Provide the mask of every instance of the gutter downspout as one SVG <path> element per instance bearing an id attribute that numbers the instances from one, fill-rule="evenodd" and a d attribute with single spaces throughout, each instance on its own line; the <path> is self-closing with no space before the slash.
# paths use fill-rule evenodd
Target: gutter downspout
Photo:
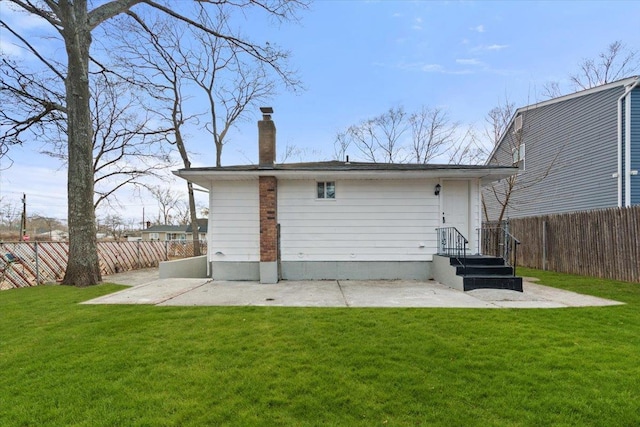
<path id="1" fill-rule="evenodd" d="M 640 83 L 640 77 L 637 77 L 635 82 L 627 86 L 624 93 L 617 99 L 618 121 L 617 125 L 618 129 L 618 172 L 617 176 L 618 184 L 618 207 L 624 207 L 622 201 L 622 183 L 624 178 L 625 188 L 625 205 L 630 206 L 630 163 L 631 148 L 628 139 L 630 135 L 630 118 L 631 113 L 630 108 L 631 107 L 630 98 L 626 98 Z M 626 126 L 624 130 L 627 140 L 625 140 L 625 165 L 622 164 L 622 138 L 623 134 L 622 123 L 622 110 L 621 103 L 624 99 L 626 103 L 625 114 L 626 112 Z"/>

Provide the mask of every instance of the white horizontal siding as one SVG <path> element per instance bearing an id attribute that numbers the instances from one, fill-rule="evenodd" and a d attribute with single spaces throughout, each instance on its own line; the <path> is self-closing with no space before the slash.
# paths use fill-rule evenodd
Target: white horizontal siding
<path id="1" fill-rule="evenodd" d="M 209 235 L 209 245 L 208 254 L 210 261 L 259 261 L 259 208 L 258 181 L 227 181 L 213 184 L 210 190 Z M 219 251 L 223 255 L 216 255 Z"/>
<path id="2" fill-rule="evenodd" d="M 415 261 L 430 260 L 436 248 L 436 236 L 435 229 L 438 225 L 438 199 L 433 192 L 436 180 L 336 180 L 336 200 L 316 200 L 316 182 L 312 180 L 280 180 L 278 184 L 278 218 L 281 228 L 281 261 Z"/>

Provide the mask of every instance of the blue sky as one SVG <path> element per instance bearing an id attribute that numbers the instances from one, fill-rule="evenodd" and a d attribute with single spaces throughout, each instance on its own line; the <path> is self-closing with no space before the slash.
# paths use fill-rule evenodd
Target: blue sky
<path id="1" fill-rule="evenodd" d="M 278 146 L 294 145 L 307 151 L 305 160 L 326 160 L 332 158 L 335 133 L 359 121 L 382 113 L 389 108 L 401 105 L 411 112 L 424 105 L 446 109 L 453 120 L 481 129 L 487 112 L 507 98 L 519 107 L 539 100 L 541 87 L 547 81 L 558 81 L 566 92 L 572 91 L 567 79 L 583 58 L 593 58 L 613 41 L 620 40 L 632 49 L 640 50 L 640 1 L 608 2 L 498 2 L 348 1 L 317 1 L 301 14 L 299 23 L 276 26 L 251 19 L 244 31 L 257 41 L 267 40 L 291 51 L 291 65 L 297 69 L 306 89 L 297 94 L 282 92 L 271 100 L 278 134 Z M 10 152 L 14 165 L 0 173 L 0 197 L 18 200 L 25 191 L 32 212 L 62 218 L 66 216 L 65 173 L 50 159 L 38 154 L 39 145 L 36 141 L 32 146 L 16 147 Z M 223 165 L 248 163 L 257 160 L 257 120 L 260 114 L 256 111 L 251 119 L 234 130 L 223 153 Z M 212 143 L 192 132 L 190 142 L 192 151 L 199 153 L 194 159 L 195 166 L 212 166 L 215 160 Z M 125 198 L 123 216 L 141 216 L 142 205 L 150 212 L 156 207 L 154 201 Z"/>

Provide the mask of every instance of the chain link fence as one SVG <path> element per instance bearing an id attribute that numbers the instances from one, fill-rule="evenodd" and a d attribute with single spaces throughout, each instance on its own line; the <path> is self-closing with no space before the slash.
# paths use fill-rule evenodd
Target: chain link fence
<path id="1" fill-rule="evenodd" d="M 22 287 L 35 286 L 46 283 L 56 283 L 63 279 L 68 257 L 68 242 L 0 242 L 0 290 Z M 193 242 L 185 241 L 138 241 L 136 242 L 98 242 L 98 251 L 101 273 L 104 276 L 116 273 L 144 268 L 158 267 L 160 262 L 175 259 L 194 257 L 194 247 Z M 205 243 L 200 243 L 200 251 L 202 255 L 206 254 L 207 248 Z"/>

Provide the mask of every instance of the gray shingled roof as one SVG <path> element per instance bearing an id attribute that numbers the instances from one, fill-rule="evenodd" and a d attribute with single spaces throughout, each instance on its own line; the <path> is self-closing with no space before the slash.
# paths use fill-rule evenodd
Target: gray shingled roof
<path id="1" fill-rule="evenodd" d="M 241 165 L 217 167 L 204 167 L 184 169 L 180 169 L 180 171 L 235 171 L 242 172 L 267 170 L 296 171 L 400 171 L 425 171 L 448 170 L 473 170 L 496 169 L 496 166 L 478 165 L 425 164 L 395 163 L 378 163 L 356 162 L 332 161 L 318 162 L 291 163 L 270 165 L 266 167 L 258 165 Z M 510 169 L 510 167 L 505 167 L 505 169 Z"/>
<path id="2" fill-rule="evenodd" d="M 186 232 L 186 225 L 155 225 L 141 231 L 144 232 L 156 232 L 177 233 L 181 233 Z"/>
<path id="3" fill-rule="evenodd" d="M 208 229 L 208 219 L 206 218 L 199 218 L 197 219 L 198 227 L 198 231 L 201 233 L 207 233 Z M 189 224 L 186 229 L 187 234 L 192 232 L 192 228 L 191 224 Z"/>

